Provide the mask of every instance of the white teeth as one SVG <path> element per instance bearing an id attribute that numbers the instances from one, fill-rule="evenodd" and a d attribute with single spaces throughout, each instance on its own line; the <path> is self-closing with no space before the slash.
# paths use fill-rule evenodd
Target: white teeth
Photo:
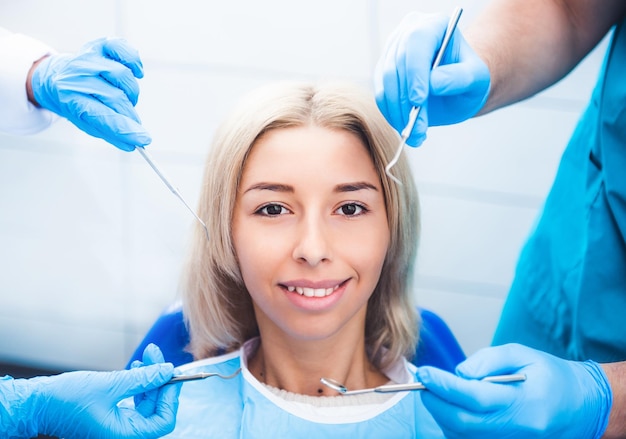
<path id="1" fill-rule="evenodd" d="M 305 297 L 314 297 L 315 294 L 315 290 L 312 288 L 303 288 L 303 292 Z"/>
<path id="2" fill-rule="evenodd" d="M 335 286 L 330 288 L 320 288 L 316 289 L 307 287 L 302 287 L 288 286 L 286 287 L 289 292 L 295 292 L 306 297 L 324 297 L 329 295 L 339 288 L 339 284 Z"/>

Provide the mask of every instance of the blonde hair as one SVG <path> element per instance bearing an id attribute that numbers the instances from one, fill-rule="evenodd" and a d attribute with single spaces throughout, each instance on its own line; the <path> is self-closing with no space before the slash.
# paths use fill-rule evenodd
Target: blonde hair
<path id="1" fill-rule="evenodd" d="M 379 281 L 368 303 L 365 331 L 368 355 L 375 366 L 382 367 L 404 356 L 411 359 L 418 337 L 418 319 L 410 290 L 419 232 L 417 191 L 404 154 L 393 169 L 394 175 L 402 182 L 402 186 L 392 183 L 385 174 L 385 167 L 394 155 L 399 139 L 398 134 L 387 123 L 378 110 L 372 96 L 351 85 L 335 83 L 313 84 L 279 83 L 264 87 L 251 94 L 217 130 L 206 162 L 198 212 L 208 227 L 211 243 L 207 244 L 204 230 L 197 226 L 194 231 L 191 251 L 185 268 L 183 282 L 183 307 L 190 335 L 189 349 L 196 359 L 239 348 L 244 341 L 259 334 L 252 303 L 241 276 L 232 240 L 231 224 L 239 183 L 248 154 L 257 139 L 268 130 L 312 124 L 325 128 L 346 130 L 357 135 L 368 150 L 380 178 L 385 201 L 390 232 L 390 242 Z"/>

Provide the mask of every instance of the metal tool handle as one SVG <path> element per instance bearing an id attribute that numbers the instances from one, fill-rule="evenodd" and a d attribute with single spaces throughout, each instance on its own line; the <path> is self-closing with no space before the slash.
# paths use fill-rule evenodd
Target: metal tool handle
<path id="1" fill-rule="evenodd" d="M 427 390 L 426 386 L 420 382 L 413 382 L 415 383 L 383 385 L 375 388 L 374 391 L 378 393 L 383 393 L 418 390 Z M 524 374 L 511 374 L 509 375 L 496 375 L 484 377 L 480 381 L 495 383 L 505 383 L 525 381 L 527 376 Z"/>
<path id="2" fill-rule="evenodd" d="M 420 382 L 413 382 L 415 383 L 399 384 L 393 384 L 380 386 L 375 388 L 374 391 L 378 393 L 385 393 L 406 391 L 421 390 L 426 390 L 426 387 Z"/>
<path id="3" fill-rule="evenodd" d="M 230 375 L 226 375 L 219 373 L 213 372 L 192 374 L 190 375 L 181 375 L 175 376 L 170 379 L 169 383 L 182 382 L 200 380 L 207 378 L 213 377 L 217 377 L 226 380 L 231 379 L 235 377 L 243 370 L 239 368 Z"/>
<path id="4" fill-rule="evenodd" d="M 170 379 L 169 383 L 182 382 L 198 380 L 201 380 L 209 377 L 214 376 L 214 374 L 206 373 L 198 373 L 200 374 L 174 376 L 174 377 Z"/>
<path id="5" fill-rule="evenodd" d="M 177 188 L 170 183 L 170 181 L 159 168 L 144 148 L 140 146 L 136 146 L 135 150 L 136 149 L 154 171 L 162 181 L 168 188 L 184 205 L 188 209 L 203 228 L 205 232 L 206 236 L 209 241 L 209 235 L 207 227 L 205 223 L 199 217 L 196 213 L 185 200 L 180 193 Z"/>

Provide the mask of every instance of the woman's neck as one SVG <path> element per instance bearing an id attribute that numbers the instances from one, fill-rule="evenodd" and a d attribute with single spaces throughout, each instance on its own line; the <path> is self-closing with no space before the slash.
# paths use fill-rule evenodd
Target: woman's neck
<path id="1" fill-rule="evenodd" d="M 342 383 L 349 389 L 357 389 L 381 385 L 387 383 L 389 379 L 369 361 L 365 348 L 364 335 L 348 336 L 342 334 L 322 340 L 296 340 L 261 332 L 261 342 L 257 350 L 248 359 L 248 366 L 252 374 L 261 382 L 274 387 L 295 393 L 314 396 L 333 396 L 338 394 L 320 383 L 322 377 L 331 378 Z"/>

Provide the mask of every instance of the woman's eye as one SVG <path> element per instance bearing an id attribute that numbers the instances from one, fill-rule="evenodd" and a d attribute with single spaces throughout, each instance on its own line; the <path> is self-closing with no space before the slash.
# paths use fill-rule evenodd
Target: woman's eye
<path id="1" fill-rule="evenodd" d="M 356 216 L 365 213 L 366 209 L 362 206 L 358 204 L 354 203 L 347 203 L 338 208 L 336 212 L 342 215 L 349 216 Z"/>
<path id="2" fill-rule="evenodd" d="M 289 212 L 286 208 L 278 204 L 269 204 L 260 208 L 256 213 L 268 216 L 277 216 L 283 214 L 285 214 Z"/>

